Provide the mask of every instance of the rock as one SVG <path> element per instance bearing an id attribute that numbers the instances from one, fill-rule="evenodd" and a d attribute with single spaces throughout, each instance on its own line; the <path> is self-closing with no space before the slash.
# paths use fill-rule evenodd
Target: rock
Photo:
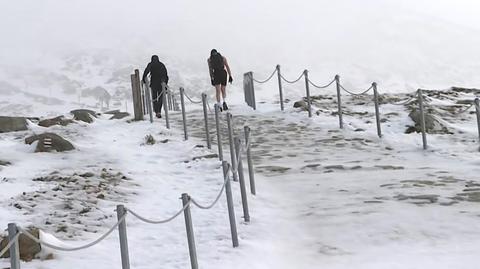
<path id="1" fill-rule="evenodd" d="M 38 140 L 38 143 L 35 152 L 49 152 L 53 150 L 60 152 L 69 151 L 75 149 L 73 145 L 68 141 L 64 139 L 60 136 L 56 134 L 52 133 L 43 133 L 45 134 L 36 135 L 28 137 L 24 140 L 26 144 L 31 144 Z"/>
<path id="2" fill-rule="evenodd" d="M 22 117 L 14 117 L 0 116 L 0 133 L 8 132 L 12 132 L 28 130 L 26 118 Z"/>
<path id="3" fill-rule="evenodd" d="M 73 110 L 69 112 L 74 115 L 74 120 L 81 121 L 88 123 L 92 123 L 94 118 L 96 118 L 96 114 L 94 111 L 86 109 L 76 109 L 78 110 Z"/>
<path id="4" fill-rule="evenodd" d="M 446 127 L 437 120 L 433 115 L 429 113 L 425 113 L 425 126 L 426 132 L 431 133 L 449 133 L 449 132 Z M 413 120 L 415 124 L 415 125 L 413 130 L 411 126 L 407 129 L 406 133 L 411 132 L 414 130 L 417 132 L 421 132 L 421 116 L 420 112 L 417 108 L 413 108 L 413 110 L 409 113 L 409 117 Z"/>
<path id="5" fill-rule="evenodd" d="M 153 136 L 149 134 L 149 136 L 148 134 L 145 138 L 145 143 L 143 144 L 149 145 L 153 145 L 157 142 L 156 141 Z"/>
<path id="6" fill-rule="evenodd" d="M 11 162 L 5 161 L 0 160 L 0 166 L 6 166 L 11 165 Z"/>
<path id="7" fill-rule="evenodd" d="M 93 177 L 94 175 L 95 174 L 91 172 L 88 172 L 84 173 L 79 175 L 79 176 L 84 178 Z"/>
<path id="8" fill-rule="evenodd" d="M 192 157 L 192 161 L 198 160 L 201 159 L 207 159 L 218 158 L 218 154 L 207 154 L 209 155 L 197 156 L 193 158 Z"/>
<path id="9" fill-rule="evenodd" d="M 41 251 L 41 245 L 37 243 L 22 233 L 19 237 L 19 239 L 20 259 L 27 262 L 33 260 L 37 254 Z M 27 230 L 27 231 L 34 236 L 34 237 L 39 238 L 39 230 L 36 228 L 31 228 Z M 5 248 L 9 241 L 8 238 L 4 238 L 0 243 L 0 249 L 1 249 Z M 10 258 L 10 254 L 8 250 L 1 258 Z"/>
<path id="10" fill-rule="evenodd" d="M 294 103 L 294 108 L 300 108 L 305 111 L 308 111 L 308 104 L 303 100 L 301 100 Z"/>
<path id="11" fill-rule="evenodd" d="M 44 127 L 48 127 L 56 125 L 66 126 L 69 124 L 73 123 L 74 121 L 69 119 L 65 119 L 63 116 L 59 116 L 54 118 L 42 120 L 38 123 L 38 125 Z"/>
<path id="12" fill-rule="evenodd" d="M 108 120 L 118 119 L 122 119 L 126 117 L 130 116 L 130 114 L 126 112 L 120 112 L 113 114 L 113 116 Z"/>

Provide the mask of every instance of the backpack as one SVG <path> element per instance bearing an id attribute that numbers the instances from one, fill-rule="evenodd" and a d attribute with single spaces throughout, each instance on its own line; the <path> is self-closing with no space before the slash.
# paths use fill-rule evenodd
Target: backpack
<path id="1" fill-rule="evenodd" d="M 223 56 L 219 53 L 216 54 L 211 56 L 210 59 L 211 68 L 215 70 L 220 70 L 224 69 L 224 65 Z"/>

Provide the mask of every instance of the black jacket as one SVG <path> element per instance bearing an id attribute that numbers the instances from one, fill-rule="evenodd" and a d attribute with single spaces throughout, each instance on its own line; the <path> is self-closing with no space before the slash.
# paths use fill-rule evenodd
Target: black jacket
<path id="1" fill-rule="evenodd" d="M 151 78 L 150 87 L 154 88 L 158 88 L 161 87 L 161 83 L 164 82 L 167 84 L 169 79 L 168 77 L 167 70 L 164 64 L 159 61 L 158 56 L 154 55 L 144 71 L 142 80 L 145 81 L 145 79 L 149 73 L 151 74 Z"/>

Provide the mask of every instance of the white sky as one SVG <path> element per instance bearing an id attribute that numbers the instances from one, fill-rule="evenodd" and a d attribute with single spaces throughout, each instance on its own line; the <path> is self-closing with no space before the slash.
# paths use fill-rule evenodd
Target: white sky
<path id="1" fill-rule="evenodd" d="M 0 0 L 0 66 L 14 62 L 23 66 L 39 55 L 62 54 L 95 48 L 106 48 L 121 52 L 119 57 L 130 54 L 145 55 L 146 60 L 154 53 L 203 68 L 210 49 L 217 48 L 227 56 L 239 72 L 268 69 L 277 63 L 288 64 L 292 69 L 307 68 L 318 70 L 328 67 L 347 72 L 362 62 L 372 61 L 372 65 L 362 69 L 382 66 L 367 75 L 386 75 L 378 73 L 387 68 L 403 77 L 395 80 L 410 79 L 409 68 L 424 64 L 428 69 L 431 65 L 430 60 L 445 65 L 456 59 L 465 67 L 478 61 L 476 49 L 480 43 L 480 1 L 468 0 L 341 0 L 337 1 L 325 0 L 230 0 L 226 1 L 212 0 L 163 1 L 147 0 L 138 1 L 90 0 Z M 426 70 L 425 76 L 434 77 L 433 72 L 443 67 L 439 66 L 436 70 Z M 396 66 L 389 64 L 400 60 L 407 61 Z M 422 80 L 421 75 L 410 78 Z M 373 58 L 384 58 L 377 62 Z M 470 74 L 473 70 L 463 70 Z M 462 73 L 466 80 L 471 79 Z M 451 41 L 461 43 L 453 45 Z"/>

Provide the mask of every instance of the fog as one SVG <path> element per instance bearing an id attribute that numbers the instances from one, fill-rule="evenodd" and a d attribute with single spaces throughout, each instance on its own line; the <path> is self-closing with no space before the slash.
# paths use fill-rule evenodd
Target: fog
<path id="1" fill-rule="evenodd" d="M 426 1 L 362 0 L 342 0 L 338 1 L 316 0 L 258 0 L 254 1 L 238 0 L 221 1 L 215 0 L 162 1 L 144 0 L 140 1 L 48 0 L 1 0 L 0 13 L 0 49 L 0 66 L 5 70 L 18 70 L 17 76 L 21 77 L 24 69 L 29 67 L 56 68 L 55 62 L 74 53 L 86 53 L 104 50 L 110 56 L 143 68 L 151 54 L 159 54 L 169 68 L 186 75 L 206 75 L 206 62 L 210 49 L 216 48 L 229 59 L 236 77 L 247 71 L 256 71 L 259 77 L 265 76 L 277 63 L 282 64 L 287 75 L 295 76 L 305 68 L 309 68 L 318 80 L 323 81 L 337 73 L 350 79 L 352 83 L 364 83 L 375 80 L 395 89 L 421 86 L 432 87 L 447 87 L 457 84 L 480 87 L 480 57 L 478 52 L 480 27 L 480 4 L 473 0 L 430 0 Z"/>

